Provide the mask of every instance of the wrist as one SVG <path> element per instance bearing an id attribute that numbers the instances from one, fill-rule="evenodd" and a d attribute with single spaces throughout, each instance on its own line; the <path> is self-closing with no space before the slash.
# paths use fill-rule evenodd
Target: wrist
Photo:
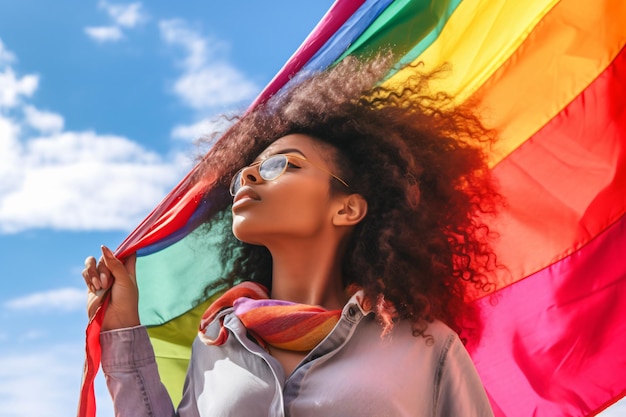
<path id="1" fill-rule="evenodd" d="M 135 327 L 141 325 L 139 318 L 138 313 L 136 314 L 124 314 L 106 315 L 101 328 L 101 331 L 107 331 L 128 328 Z"/>

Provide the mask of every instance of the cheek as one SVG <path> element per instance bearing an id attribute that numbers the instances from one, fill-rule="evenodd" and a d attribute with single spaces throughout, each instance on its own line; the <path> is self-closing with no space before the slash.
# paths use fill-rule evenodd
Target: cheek
<path id="1" fill-rule="evenodd" d="M 324 227 L 331 224 L 329 214 L 329 196 L 326 188 L 301 185 L 297 187 L 284 187 L 275 189 L 276 193 L 266 193 L 266 197 L 259 203 L 233 214 L 233 232 L 238 239 L 251 244 L 263 244 L 264 240 L 277 236 L 306 237 L 312 237 Z"/>

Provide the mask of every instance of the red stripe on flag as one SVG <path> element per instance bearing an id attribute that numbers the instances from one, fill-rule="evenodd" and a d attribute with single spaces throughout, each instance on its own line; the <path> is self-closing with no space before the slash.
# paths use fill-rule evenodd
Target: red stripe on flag
<path id="1" fill-rule="evenodd" d="M 626 100 L 623 93 L 626 89 L 626 50 L 622 50 L 610 66 L 580 95 L 536 134 L 494 168 L 493 172 L 507 201 L 507 208 L 492 225 L 502 236 L 496 243 L 499 260 L 508 270 L 502 278 L 501 286 L 529 275 L 568 255 L 588 242 L 626 212 Z"/>
<path id="2" fill-rule="evenodd" d="M 166 197 L 122 243 L 116 250 L 116 256 L 122 259 L 135 252 L 139 249 L 154 243 L 170 235 L 185 226 L 187 222 L 194 212 L 213 183 L 213 178 L 205 178 L 191 186 L 192 179 L 198 166 L 196 166 Z"/>
<path id="3" fill-rule="evenodd" d="M 96 405 L 94 383 L 100 364 L 101 358 L 100 333 L 105 312 L 109 302 L 109 295 L 106 295 L 102 303 L 89 323 L 86 330 L 86 356 L 78 406 L 77 417 L 96 417 Z"/>
<path id="4" fill-rule="evenodd" d="M 477 347 L 470 342 L 468 346 L 490 397 L 497 416 L 520 417 L 589 416 L 626 393 L 626 284 L 626 215 L 583 248 L 557 263 L 521 281 L 477 302 L 484 315 L 483 341 Z"/>

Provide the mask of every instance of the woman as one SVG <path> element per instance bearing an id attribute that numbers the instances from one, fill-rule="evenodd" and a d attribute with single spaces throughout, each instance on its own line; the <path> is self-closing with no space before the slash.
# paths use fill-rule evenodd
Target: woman
<path id="1" fill-rule="evenodd" d="M 486 287 L 494 258 L 486 239 L 488 230 L 478 216 L 493 212 L 496 197 L 479 144 L 492 139 L 468 109 L 452 107 L 447 96 L 427 94 L 427 76 L 411 79 L 400 93 L 372 86 L 387 70 L 389 60 L 382 57 L 367 62 L 347 59 L 329 71 L 311 76 L 238 121 L 225 140 L 219 141 L 204 164 L 209 172 L 220 174 L 212 191 L 213 211 L 208 215 L 207 227 L 217 227 L 232 216 L 233 238 L 222 242 L 221 250 L 231 266 L 229 274 L 206 291 L 229 290 L 206 311 L 194 346 L 181 403 L 176 412 L 159 378 L 146 330 L 139 325 L 133 258 L 123 264 L 105 247 L 100 262 L 88 257 L 83 275 L 90 290 L 89 314 L 100 303 L 100 290 L 111 288 L 111 301 L 105 316 L 102 335 L 103 367 L 118 415 L 197 416 L 492 416 L 489 403 L 472 363 L 457 333 L 480 326 L 465 301 L 468 291 Z"/>

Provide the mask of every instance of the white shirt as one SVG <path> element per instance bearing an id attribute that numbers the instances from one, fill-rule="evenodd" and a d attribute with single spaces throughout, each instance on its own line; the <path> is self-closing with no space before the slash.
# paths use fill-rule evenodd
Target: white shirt
<path id="1" fill-rule="evenodd" d="M 313 417 L 388 416 L 441 417 L 445 416 L 482 417 L 493 416 L 488 400 L 470 357 L 456 334 L 441 322 L 429 323 L 426 333 L 429 337 L 413 336 L 409 322 L 398 322 L 389 336 L 381 337 L 382 328 L 371 313 L 363 311 L 357 301 L 357 293 L 344 307 L 340 320 L 328 336 L 303 359 L 287 379 L 280 363 L 248 336 L 245 327 L 230 309 L 224 310 L 206 330 L 208 336 L 214 338 L 219 330 L 219 318 L 224 316 L 224 326 L 230 331 L 227 341 L 222 346 L 206 346 L 198 337 L 194 342 L 182 400 L 176 413 L 159 378 L 147 333 L 143 327 L 101 333 L 103 352 L 102 364 L 114 402 L 117 416 L 166 416 L 197 417 L 240 416 Z"/>

